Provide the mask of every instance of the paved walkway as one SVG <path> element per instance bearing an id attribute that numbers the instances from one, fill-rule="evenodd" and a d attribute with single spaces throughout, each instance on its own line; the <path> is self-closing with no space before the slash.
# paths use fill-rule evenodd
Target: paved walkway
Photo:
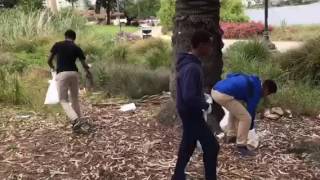
<path id="1" fill-rule="evenodd" d="M 277 49 L 281 52 L 285 52 L 291 49 L 297 48 L 301 46 L 303 43 L 304 42 L 294 41 L 274 41 L 273 43 L 276 45 Z M 159 26 L 155 27 L 152 27 L 152 36 L 154 37 L 161 38 L 167 40 L 171 40 L 171 36 L 167 35 L 164 35 L 161 31 L 161 27 Z M 225 39 L 223 40 L 225 45 L 223 49 L 224 52 L 228 47 L 229 47 L 236 42 L 241 41 L 248 41 L 246 40 L 245 40 L 227 39 Z M 141 34 L 141 31 L 138 32 Z"/>

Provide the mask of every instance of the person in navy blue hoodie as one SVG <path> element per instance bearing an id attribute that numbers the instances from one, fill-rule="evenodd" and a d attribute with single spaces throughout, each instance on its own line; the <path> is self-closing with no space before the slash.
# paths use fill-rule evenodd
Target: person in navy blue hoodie
<path id="1" fill-rule="evenodd" d="M 276 83 L 272 80 L 266 80 L 262 83 L 258 76 L 252 75 L 248 75 L 240 73 L 232 73 L 227 75 L 226 79 L 220 81 L 214 86 L 211 94 L 214 101 L 220 105 L 224 107 L 230 112 L 229 121 L 229 127 L 227 131 L 227 143 L 236 142 L 238 150 L 241 156 L 254 156 L 254 153 L 247 148 L 247 143 L 248 133 L 251 128 L 252 130 L 254 126 L 255 112 L 261 98 L 276 93 L 277 89 Z M 246 105 L 246 109 L 242 104 L 243 101 Z"/>
<path id="2" fill-rule="evenodd" d="M 203 75 L 201 62 L 201 58 L 209 56 L 212 52 L 212 42 L 210 33 L 203 31 L 198 31 L 193 34 L 191 41 L 192 49 L 189 53 L 181 53 L 178 55 L 177 68 L 177 98 L 176 100 L 178 113 L 182 121 L 183 127 L 183 134 L 181 143 L 178 154 L 178 158 L 174 174 L 172 178 L 174 180 L 186 180 L 185 171 L 186 167 L 195 149 L 197 140 L 199 141 L 203 150 L 203 159 L 205 167 L 205 174 L 206 180 L 216 180 L 217 178 L 216 170 L 217 164 L 217 158 L 219 150 L 219 144 L 203 118 L 203 111 L 210 109 L 210 104 L 207 103 L 204 96 L 203 87 Z"/>

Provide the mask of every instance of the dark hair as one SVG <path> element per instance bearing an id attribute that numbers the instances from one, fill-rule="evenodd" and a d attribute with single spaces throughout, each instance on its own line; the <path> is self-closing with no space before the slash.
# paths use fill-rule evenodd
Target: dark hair
<path id="1" fill-rule="evenodd" d="M 211 40 L 212 35 L 207 31 L 203 30 L 199 30 L 197 31 L 192 35 L 191 42 L 192 48 L 198 48 L 201 43 L 209 43 L 213 40 Z"/>
<path id="2" fill-rule="evenodd" d="M 75 31 L 74 31 L 70 29 L 66 31 L 64 35 L 65 35 L 65 38 L 68 38 L 74 40 L 76 39 L 76 35 Z"/>
<path id="3" fill-rule="evenodd" d="M 268 89 L 268 91 L 271 95 L 272 94 L 276 93 L 278 88 L 277 87 L 277 83 L 276 85 L 275 81 L 271 80 L 265 80 L 263 83 L 263 87 Z"/>

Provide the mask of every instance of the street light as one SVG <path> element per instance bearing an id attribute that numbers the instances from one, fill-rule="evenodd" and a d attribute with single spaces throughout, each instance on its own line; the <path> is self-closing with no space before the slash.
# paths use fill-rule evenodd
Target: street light
<path id="1" fill-rule="evenodd" d="M 265 23 L 264 32 L 263 34 L 264 40 L 267 45 L 270 49 L 276 49 L 276 47 L 270 40 L 269 31 L 268 16 L 269 12 L 268 14 L 269 6 L 269 0 L 264 0 L 265 6 Z"/>
<path id="2" fill-rule="evenodd" d="M 264 0 L 265 6 L 265 20 L 264 35 L 264 40 L 266 41 L 270 41 L 269 33 L 268 20 L 268 12 L 269 4 L 269 0 Z"/>

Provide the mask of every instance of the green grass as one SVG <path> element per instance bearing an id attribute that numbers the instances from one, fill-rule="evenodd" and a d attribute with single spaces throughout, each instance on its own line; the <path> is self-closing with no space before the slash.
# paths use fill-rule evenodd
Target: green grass
<path id="1" fill-rule="evenodd" d="M 91 33 L 97 36 L 103 36 L 107 35 L 110 36 L 114 36 L 118 34 L 120 30 L 119 26 L 105 25 L 91 25 L 89 26 L 88 27 L 88 31 L 90 35 Z M 122 31 L 127 32 L 133 33 L 138 31 L 139 29 L 136 27 L 126 26 L 122 26 Z"/>
<path id="2" fill-rule="evenodd" d="M 275 27 L 271 33 L 271 39 L 274 41 L 306 41 L 312 39 L 316 36 L 320 34 L 320 25 L 302 25 L 288 26 L 284 25 L 280 27 Z"/>

